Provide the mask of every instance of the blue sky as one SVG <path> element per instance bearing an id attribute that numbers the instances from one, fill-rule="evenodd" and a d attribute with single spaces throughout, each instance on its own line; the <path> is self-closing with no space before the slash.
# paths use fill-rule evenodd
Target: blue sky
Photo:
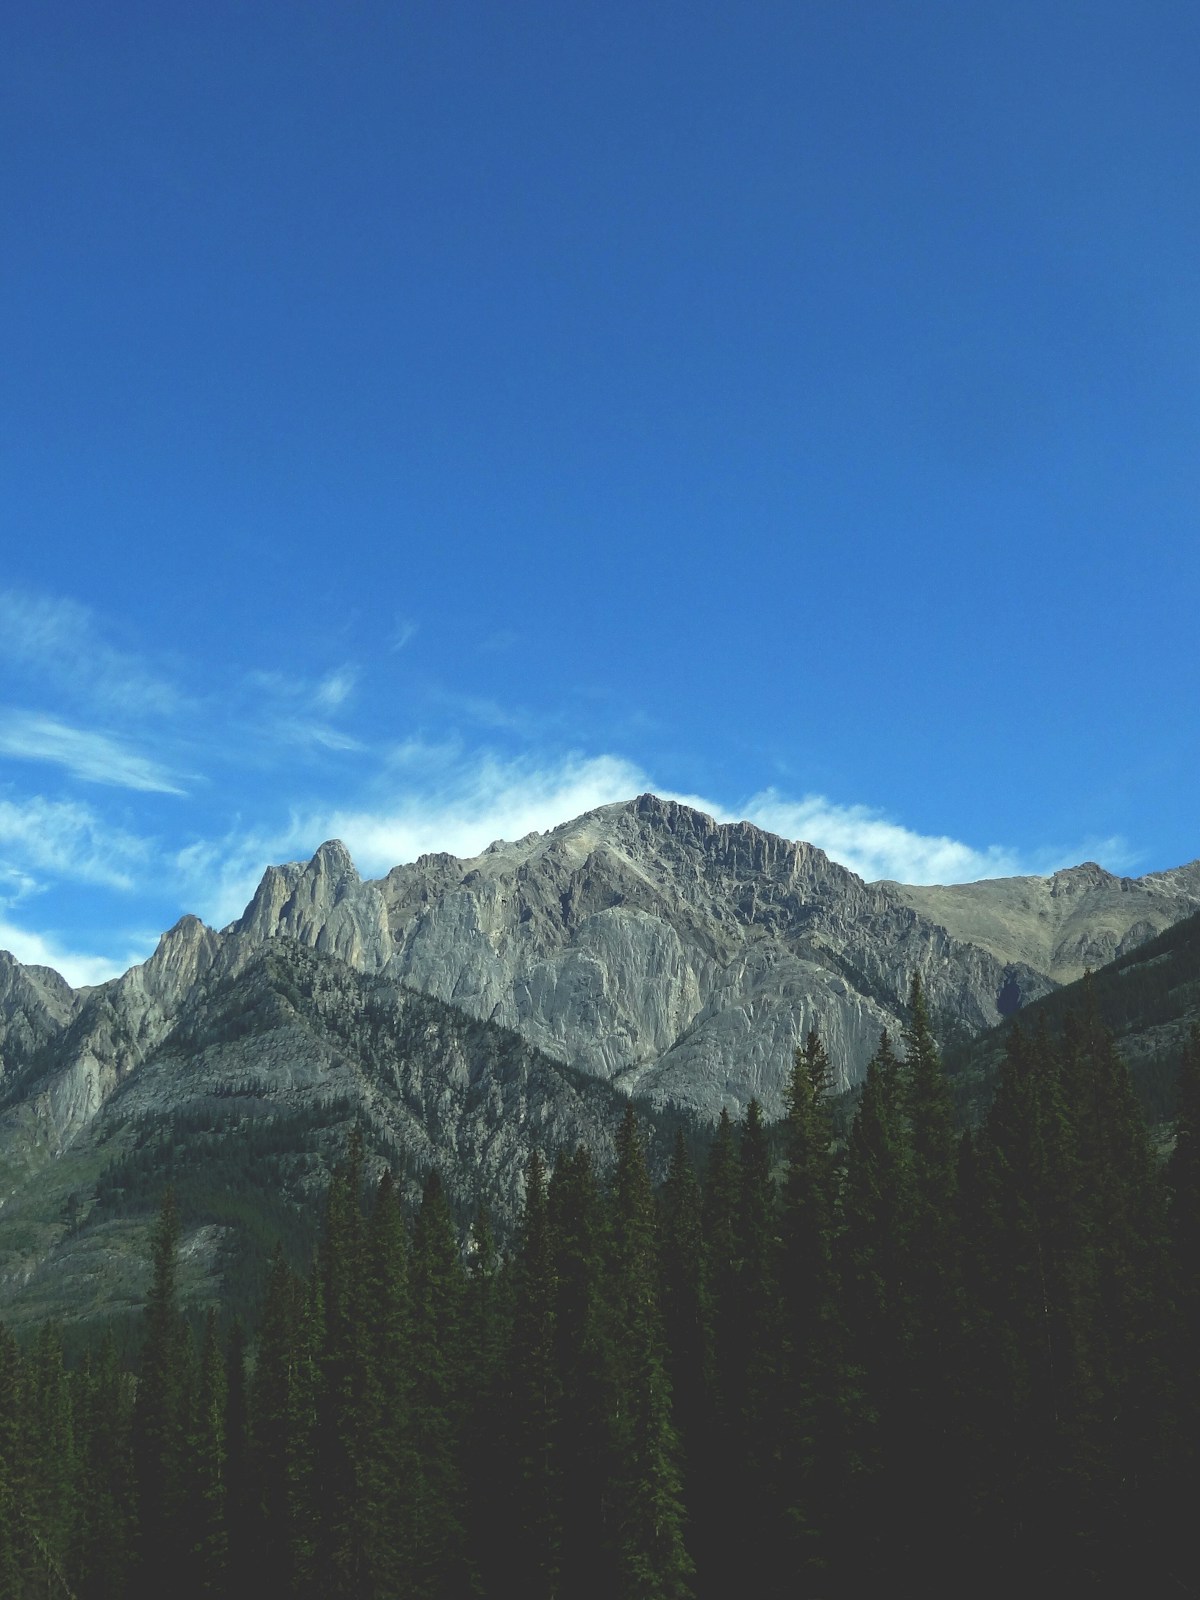
<path id="1" fill-rule="evenodd" d="M 1146 872 L 1199 855 L 1196 612 L 1200 552 L 1200 12 L 1185 3 L 653 3 L 49 4 L 9 12 L 0 44 L 4 248 L 0 253 L 0 945 L 86 981 L 123 968 L 186 909 L 219 923 L 235 915 L 268 860 L 296 858 L 338 833 L 368 873 L 437 847 L 464 853 L 650 787 L 817 842 L 867 875 L 946 881 L 1096 858 L 1115 870 Z"/>

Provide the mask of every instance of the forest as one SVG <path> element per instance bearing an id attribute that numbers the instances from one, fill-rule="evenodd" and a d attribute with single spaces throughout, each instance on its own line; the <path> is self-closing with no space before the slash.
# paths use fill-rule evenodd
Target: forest
<path id="1" fill-rule="evenodd" d="M 860 1595 L 886 1585 L 929 1595 L 1195 1591 L 1189 1522 L 1200 1486 L 1200 1029 L 1182 1051 L 1171 1149 L 1159 1153 L 1110 1032 L 1087 999 L 1053 1031 L 1010 1026 L 993 1100 L 977 1124 L 961 1132 L 918 978 L 902 1039 L 881 1038 L 847 1133 L 835 1132 L 828 1056 L 815 1030 L 796 1053 L 783 1124 L 768 1128 L 755 1102 L 737 1124 L 725 1114 L 700 1164 L 680 1131 L 664 1182 L 654 1186 L 636 1109 L 624 1111 L 612 1170 L 600 1171 L 586 1148 L 531 1153 L 518 1235 L 499 1250 L 483 1208 L 462 1238 L 435 1170 L 410 1217 L 391 1171 L 375 1179 L 356 1135 L 330 1185 L 311 1263 L 275 1253 L 261 1302 L 245 1322 L 210 1312 L 201 1326 L 179 1299 L 179 1208 L 168 1189 L 154 1230 L 152 1285 L 133 1362 L 109 1339 L 67 1361 L 62 1328 L 49 1322 L 22 1340 L 0 1329 L 0 1599 L 256 1595 L 411 1600 L 667 1600 Z"/>

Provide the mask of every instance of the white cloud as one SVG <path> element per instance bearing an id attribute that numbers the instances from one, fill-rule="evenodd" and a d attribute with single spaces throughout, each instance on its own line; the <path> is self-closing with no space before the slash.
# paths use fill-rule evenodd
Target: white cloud
<path id="1" fill-rule="evenodd" d="M 38 796 L 24 801 L 0 801 L 0 874 L 24 880 L 26 894 L 37 884 L 30 871 L 47 872 L 67 880 L 92 883 L 125 891 L 133 889 L 136 871 L 149 863 L 152 849 L 148 842 L 102 823 L 88 807 L 76 802 L 52 801 Z"/>
<path id="2" fill-rule="evenodd" d="M 345 665 L 328 674 L 318 685 L 313 696 L 314 704 L 322 710 L 331 711 L 341 706 L 349 697 L 353 691 L 359 675 L 357 667 Z"/>
<path id="3" fill-rule="evenodd" d="M 36 670 L 37 680 L 66 691 L 78 701 L 121 715 L 168 714 L 179 711 L 184 699 L 177 687 L 135 655 L 112 647 L 103 639 L 95 617 L 88 608 L 72 600 L 11 590 L 0 592 L 0 658 Z"/>
<path id="4" fill-rule="evenodd" d="M 410 619 L 398 618 L 389 643 L 389 650 L 394 653 L 403 649 L 409 644 L 419 631 L 419 625 Z"/>
<path id="5" fill-rule="evenodd" d="M 75 988 L 99 984 L 122 974 L 130 967 L 146 959 L 154 947 L 130 951 L 117 960 L 110 957 L 72 950 L 61 943 L 53 936 L 24 930 L 9 922 L 0 919 L 0 949 L 6 950 L 23 964 L 50 967 L 59 972 Z"/>
<path id="6" fill-rule="evenodd" d="M 195 894 L 198 913 L 219 927 L 240 915 L 268 864 L 307 857 L 326 839 L 341 838 L 365 876 L 375 876 L 425 853 L 444 851 L 470 858 L 498 839 L 517 839 L 532 831 L 544 831 L 597 806 L 629 798 L 647 787 L 645 775 L 633 764 L 617 756 L 568 757 L 558 762 L 504 761 L 489 755 L 463 760 L 453 745 L 429 746 L 411 740 L 392 756 L 411 780 L 408 792 L 377 808 L 296 808 L 281 829 L 234 832 L 222 840 L 194 842 L 175 857 L 179 873 Z"/>
<path id="7" fill-rule="evenodd" d="M 802 840 L 817 846 L 832 858 L 870 882 L 885 878 L 913 884 L 960 883 L 985 878 L 1012 875 L 1033 870 L 1012 850 L 995 844 L 980 849 L 947 836 L 920 834 L 888 818 L 881 810 L 864 805 L 840 805 L 820 795 L 807 795 L 795 801 L 770 788 L 753 797 L 746 806 L 746 817 L 757 825 L 793 840 Z"/>
<path id="8" fill-rule="evenodd" d="M 46 762 L 59 766 L 84 781 L 141 791 L 181 795 L 186 793 L 166 768 L 107 734 L 75 728 L 54 718 L 36 713 L 14 711 L 0 714 L 0 753 L 22 760 Z"/>

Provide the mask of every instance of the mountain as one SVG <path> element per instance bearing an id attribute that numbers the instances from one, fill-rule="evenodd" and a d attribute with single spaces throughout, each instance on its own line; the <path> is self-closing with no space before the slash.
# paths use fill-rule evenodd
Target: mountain
<path id="1" fill-rule="evenodd" d="M 247 1304 L 254 1299 L 271 1244 L 282 1238 L 302 1262 L 315 1236 L 325 1184 L 354 1124 L 363 1130 L 371 1172 L 390 1166 L 414 1202 L 427 1170 L 437 1165 L 462 1221 L 484 1200 L 502 1237 L 515 1223 L 525 1162 L 534 1144 L 548 1152 L 584 1143 L 606 1161 L 625 1099 L 615 1088 L 544 1056 L 517 1035 L 382 977 L 365 975 L 285 938 L 249 947 L 192 921 L 166 937 L 178 965 L 161 959 L 138 973 L 148 1018 L 161 1019 L 162 972 L 192 971 L 167 1028 L 148 1025 L 137 1043 L 128 1038 L 129 993 L 119 985 L 90 994 L 57 1042 L 66 1066 L 18 1091 L 0 1120 L 0 1300 L 10 1321 L 85 1314 L 117 1316 L 138 1306 L 147 1282 L 146 1226 L 168 1181 L 175 1186 L 188 1231 L 183 1266 L 191 1299 L 212 1298 L 218 1279 L 241 1278 Z M 120 1058 L 123 1065 L 91 1115 L 76 1123 Z M 654 1149 L 665 1160 L 668 1128 L 661 1123 Z M 98 1074 L 94 1063 L 101 1048 L 111 1057 Z"/>
<path id="2" fill-rule="evenodd" d="M 974 1035 L 1076 973 L 1071 961 L 1097 964 L 1200 908 L 1200 867 L 1140 880 L 1117 879 L 1090 864 L 1047 879 L 1015 879 L 936 891 L 865 882 L 809 844 L 788 842 L 746 823 L 723 825 L 688 807 L 645 794 L 631 802 L 604 807 L 542 835 L 493 845 L 476 859 L 428 855 L 373 882 L 361 881 L 343 845 L 326 843 L 308 863 L 270 868 L 235 932 L 258 941 L 284 935 L 367 972 L 384 972 L 470 1012 L 510 1026 L 547 1053 L 660 1103 L 680 1105 L 711 1118 L 725 1105 L 736 1114 L 755 1095 L 775 1114 L 795 1044 L 816 1023 L 845 1086 L 858 1080 L 883 1028 L 901 1029 L 912 972 L 921 969 L 933 1012 L 945 1031 Z"/>
<path id="3" fill-rule="evenodd" d="M 1059 983 L 1069 983 L 1127 953 L 1200 908 L 1200 862 L 1138 879 L 1115 876 L 1091 861 L 1044 877 L 1012 877 L 951 886 L 908 886 L 891 883 L 887 886 L 918 913 L 940 924 L 956 938 L 990 951 L 1001 960 L 1025 963 Z"/>
<path id="4" fill-rule="evenodd" d="M 56 974 L 0 955 L 0 1299 L 22 1307 L 133 1302 L 144 1270 L 140 1233 L 167 1176 L 193 1183 L 186 1270 L 196 1272 L 196 1293 L 244 1265 L 250 1234 L 302 1240 L 317 1195 L 352 1123 L 365 1128 L 377 1161 L 394 1163 L 414 1186 L 431 1163 L 440 1165 L 463 1215 L 484 1195 L 503 1226 L 511 1217 L 529 1150 L 586 1141 L 602 1156 L 623 1094 L 638 1095 L 651 1117 L 711 1122 L 724 1107 L 737 1116 L 753 1096 L 775 1117 L 796 1043 L 816 1024 L 844 1089 L 858 1081 L 883 1029 L 902 1030 L 911 975 L 919 969 L 942 1042 L 960 1045 L 1053 992 L 1081 963 L 1133 948 L 1200 909 L 1200 863 L 1132 881 L 1087 864 L 1049 877 L 936 888 L 867 883 L 814 848 L 646 794 L 464 860 L 429 854 L 374 881 L 362 880 L 343 844 L 330 840 L 308 862 L 269 867 L 242 918 L 219 932 L 188 916 L 163 936 L 152 958 L 113 981 L 75 992 Z"/>
<path id="5" fill-rule="evenodd" d="M 975 1121 L 988 1103 L 1011 1027 L 1033 1035 L 1043 1028 L 1054 1038 L 1059 1034 L 1069 1013 L 1078 1015 L 1092 1009 L 1111 1032 L 1127 1065 L 1148 1120 L 1160 1126 L 1170 1121 L 1175 1111 L 1174 1082 L 1178 1063 L 1191 1028 L 1200 1022 L 1200 916 L 1197 912 L 1084 977 L 1036 1001 L 995 1028 L 949 1051 L 946 1058 L 960 1110 L 966 1120 Z"/>
<path id="6" fill-rule="evenodd" d="M 809 844 L 789 842 L 746 823 L 724 825 L 686 806 L 645 794 L 634 801 L 602 807 L 545 834 L 493 845 L 474 859 L 429 854 L 374 881 L 362 881 L 344 845 L 330 840 L 307 862 L 268 867 L 245 915 L 220 934 L 187 916 L 164 936 L 151 960 L 95 990 L 72 992 L 56 974 L 0 957 L 0 1084 L 8 1101 L 35 1084 L 43 1134 L 50 1146 L 68 1146 L 123 1079 L 170 1035 L 194 986 L 211 971 L 234 974 L 266 943 L 285 938 L 366 976 L 382 977 L 514 1031 L 544 1055 L 648 1100 L 713 1119 L 724 1106 L 737 1115 L 754 1096 L 776 1115 L 794 1048 L 813 1024 L 821 1030 L 843 1088 L 859 1079 L 883 1029 L 901 1030 L 912 973 L 921 970 L 934 1019 L 946 1040 L 975 1036 L 1083 969 L 1130 949 L 1200 908 L 1200 863 L 1138 880 L 1114 877 L 1091 863 L 1055 875 L 939 888 L 866 883 Z"/>

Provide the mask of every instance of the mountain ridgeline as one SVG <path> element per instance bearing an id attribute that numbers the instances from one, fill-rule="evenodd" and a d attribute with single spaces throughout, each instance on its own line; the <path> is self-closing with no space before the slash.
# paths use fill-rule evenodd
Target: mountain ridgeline
<path id="1" fill-rule="evenodd" d="M 1043 879 L 1012 879 L 939 890 L 865 883 L 815 849 L 647 795 L 468 859 L 431 855 L 364 883 L 341 844 L 325 843 L 308 862 L 268 868 L 244 916 L 221 932 L 185 916 L 146 962 L 107 984 L 74 992 L 57 974 L 0 956 L 0 1304 L 12 1318 L 132 1314 L 145 1288 L 144 1228 L 166 1180 L 178 1184 L 188 1247 L 183 1268 L 193 1299 L 213 1298 L 221 1283 L 247 1297 L 261 1287 L 272 1242 L 287 1239 L 297 1260 L 312 1243 L 315 1204 L 351 1126 L 360 1127 L 374 1171 L 390 1166 L 410 1204 L 434 1165 L 462 1225 L 482 1197 L 502 1238 L 515 1226 L 528 1154 L 587 1144 L 600 1164 L 610 1156 L 617 1109 L 632 1094 L 649 1124 L 653 1170 L 661 1176 L 673 1128 L 683 1124 L 699 1148 L 722 1110 L 739 1119 L 754 1099 L 768 1120 L 782 1115 L 795 1049 L 816 1025 L 828 1050 L 835 1089 L 858 1085 L 885 1029 L 895 1038 L 908 1023 L 908 985 L 919 972 L 935 1029 L 954 1059 L 1008 1013 L 1024 1016 L 1087 966 L 1128 958 L 1200 908 L 1200 870 L 1195 865 L 1134 881 L 1087 864 Z M 995 1072 L 995 1050 L 963 1072 L 978 1107 Z"/>

